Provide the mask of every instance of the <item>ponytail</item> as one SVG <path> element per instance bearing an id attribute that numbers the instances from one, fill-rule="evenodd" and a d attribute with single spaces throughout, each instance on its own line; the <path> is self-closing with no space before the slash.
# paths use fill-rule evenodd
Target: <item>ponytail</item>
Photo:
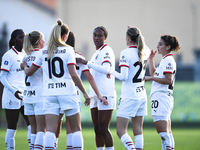
<path id="1" fill-rule="evenodd" d="M 31 51 L 33 51 L 35 46 L 37 46 L 39 42 L 42 37 L 43 36 L 41 32 L 37 31 L 34 31 L 30 32 L 31 33 L 25 35 L 24 41 L 23 44 L 23 48 L 28 55 L 32 54 L 31 53 Z"/>
<path id="2" fill-rule="evenodd" d="M 50 34 L 50 36 L 47 43 L 48 47 L 48 61 L 52 56 L 53 58 L 53 54 L 58 50 L 56 49 L 60 46 L 66 46 L 68 45 L 64 42 L 62 40 L 63 35 L 67 34 L 68 36 L 69 32 L 69 29 L 67 25 L 62 23 L 62 21 L 60 20 L 58 20 L 57 23 L 52 30 Z"/>
<path id="3" fill-rule="evenodd" d="M 127 36 L 129 36 L 131 41 L 135 43 L 137 43 L 138 55 L 141 62 L 142 60 L 142 55 L 144 50 L 144 46 L 145 44 L 143 36 L 142 37 L 140 30 L 138 28 L 130 27 L 132 28 L 128 28 L 127 32 Z"/>

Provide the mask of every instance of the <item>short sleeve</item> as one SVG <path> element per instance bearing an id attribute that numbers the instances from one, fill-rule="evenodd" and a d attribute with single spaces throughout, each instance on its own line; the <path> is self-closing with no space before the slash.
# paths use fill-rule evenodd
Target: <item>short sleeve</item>
<path id="1" fill-rule="evenodd" d="M 76 65 L 75 55 L 74 50 L 70 47 L 69 46 L 68 53 L 67 65 L 73 64 Z"/>
<path id="2" fill-rule="evenodd" d="M 36 59 L 34 63 L 32 64 L 37 67 L 38 67 L 42 66 L 42 50 L 40 50 L 39 53 L 37 53 Z"/>
<path id="3" fill-rule="evenodd" d="M 163 68 L 163 74 L 168 73 L 169 73 L 173 74 L 174 68 L 175 67 L 173 63 L 170 59 L 165 59 L 162 64 Z"/>
<path id="4" fill-rule="evenodd" d="M 106 62 L 110 63 L 112 66 L 111 59 L 113 57 L 111 52 L 109 51 L 109 47 L 108 46 L 104 48 L 106 48 L 106 50 L 102 56 L 102 64 Z"/>
<path id="5" fill-rule="evenodd" d="M 128 67 L 129 69 L 129 63 L 128 58 L 126 54 L 126 52 L 125 54 L 123 50 L 120 55 L 119 66 L 120 67 L 125 66 L 123 67 Z"/>

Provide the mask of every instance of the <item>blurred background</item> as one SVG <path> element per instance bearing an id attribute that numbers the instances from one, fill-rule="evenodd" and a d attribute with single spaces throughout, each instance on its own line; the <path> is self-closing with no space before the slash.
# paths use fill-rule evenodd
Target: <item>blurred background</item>
<path id="1" fill-rule="evenodd" d="M 146 45 L 151 49 L 155 50 L 161 34 L 169 34 L 177 37 L 181 45 L 181 54 L 174 54 L 174 57 L 177 63 L 177 70 L 175 87 L 173 96 L 174 96 L 175 101 L 174 109 L 172 113 L 172 122 L 183 125 L 183 126 L 190 125 L 195 126 L 200 125 L 200 0 L 194 0 L 123 0 L 0 0 L 0 62 L 3 55 L 8 49 L 8 43 L 12 31 L 18 28 L 22 29 L 27 33 L 36 30 L 42 31 L 47 42 L 50 31 L 58 19 L 62 19 L 69 27 L 76 37 L 76 50 L 82 53 L 86 59 L 90 59 L 95 50 L 92 37 L 93 30 L 98 26 L 104 26 L 108 31 L 108 37 L 106 41 L 114 50 L 116 58 L 116 70 L 119 70 L 118 65 L 119 57 L 122 50 L 126 48 L 125 36 L 128 24 L 139 28 L 145 38 Z M 89 107 L 82 106 L 82 124 L 91 122 L 90 112 Z M 4 110 L 0 109 L 0 127 L 6 127 Z M 145 117 L 146 124 L 152 122 L 150 102 L 148 100 L 148 116 Z M 120 95 L 121 82 L 117 81 L 116 85 L 118 100 Z M 148 96 L 150 92 L 151 83 L 147 83 L 146 87 Z M 155 60 L 156 65 L 160 62 L 161 56 L 156 55 Z M 116 122 L 116 111 L 115 109 L 112 122 Z M 0 82 L 0 102 L 3 87 Z M 20 118 L 19 124 L 24 125 L 23 120 Z M 82 77 L 83 81 L 86 78 Z M 147 68 L 147 75 L 148 73 L 148 66 Z M 88 86 L 85 81 L 86 87 Z"/>

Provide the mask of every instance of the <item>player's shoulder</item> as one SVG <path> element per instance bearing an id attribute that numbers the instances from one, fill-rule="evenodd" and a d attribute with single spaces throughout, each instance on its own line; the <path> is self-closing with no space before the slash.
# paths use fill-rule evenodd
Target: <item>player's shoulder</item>
<path id="1" fill-rule="evenodd" d="M 81 54 L 75 51 L 75 56 L 76 58 L 80 58 L 85 59 L 85 57 Z"/>

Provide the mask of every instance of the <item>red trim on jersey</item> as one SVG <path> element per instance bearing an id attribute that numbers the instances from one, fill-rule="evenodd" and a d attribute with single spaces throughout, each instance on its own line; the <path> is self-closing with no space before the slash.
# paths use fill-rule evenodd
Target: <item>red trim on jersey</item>
<path id="1" fill-rule="evenodd" d="M 2 68 L 0 69 L 8 72 L 9 72 L 9 70 Z"/>
<path id="2" fill-rule="evenodd" d="M 39 68 L 42 67 L 37 65 L 33 63 L 31 64 Z"/>
<path id="3" fill-rule="evenodd" d="M 35 48 L 34 51 L 39 51 L 39 49 L 37 48 Z"/>
<path id="4" fill-rule="evenodd" d="M 15 53 L 18 54 L 18 52 L 14 47 L 14 45 L 12 48 Z"/>
<path id="5" fill-rule="evenodd" d="M 129 48 L 137 48 L 137 46 L 135 45 L 131 45 L 133 46 L 129 46 Z"/>
<path id="6" fill-rule="evenodd" d="M 89 69 L 84 69 L 86 70 L 82 70 L 82 72 L 89 71 Z"/>
<path id="7" fill-rule="evenodd" d="M 76 65 L 76 63 L 69 63 L 66 65 Z"/>
<path id="8" fill-rule="evenodd" d="M 106 62 L 110 63 L 110 65 L 112 65 L 110 61 L 106 60 L 102 62 L 102 64 Z"/>
<path id="9" fill-rule="evenodd" d="M 129 66 L 127 65 L 119 65 L 119 69 L 121 67 L 128 67 L 129 69 Z"/>
<path id="10" fill-rule="evenodd" d="M 174 73 L 170 71 L 164 71 L 163 74 L 167 73 L 172 74 Z"/>
<path id="11" fill-rule="evenodd" d="M 167 57 L 168 56 L 172 56 L 174 55 L 170 53 L 170 54 L 165 55 L 163 58 L 163 59 Z"/>
<path id="12" fill-rule="evenodd" d="M 100 48 L 99 52 L 100 51 L 106 46 L 108 45 L 106 44 L 105 44 Z"/>

